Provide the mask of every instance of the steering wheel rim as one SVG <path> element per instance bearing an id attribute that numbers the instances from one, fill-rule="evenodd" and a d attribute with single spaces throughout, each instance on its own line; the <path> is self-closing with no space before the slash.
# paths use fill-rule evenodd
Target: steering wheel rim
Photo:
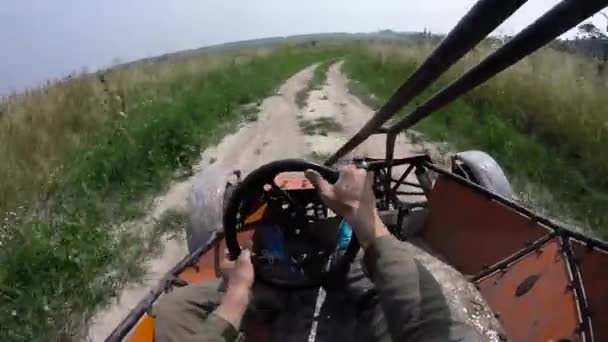
<path id="1" fill-rule="evenodd" d="M 319 172 L 325 179 L 331 183 L 335 183 L 339 177 L 339 172 L 332 168 L 300 159 L 285 159 L 271 162 L 260 167 L 251 172 L 245 179 L 235 187 L 234 191 L 229 199 L 224 212 L 223 221 L 226 246 L 231 260 L 236 260 L 240 254 L 241 250 L 237 238 L 237 230 L 236 228 L 239 223 L 237 216 L 241 202 L 257 194 L 260 190 L 269 180 L 272 181 L 276 175 L 285 172 L 303 172 L 310 169 Z M 340 272 L 347 270 L 349 265 L 355 258 L 360 246 L 356 236 L 353 234 L 345 253 L 334 265 L 330 270 L 325 273 L 326 276 L 319 283 L 300 285 L 274 283 L 265 278 L 263 280 L 273 286 L 285 288 L 302 288 L 315 287 L 323 284 Z"/>

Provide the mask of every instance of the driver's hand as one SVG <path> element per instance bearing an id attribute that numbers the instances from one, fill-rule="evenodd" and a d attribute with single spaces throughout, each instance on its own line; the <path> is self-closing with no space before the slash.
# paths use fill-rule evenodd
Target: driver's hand
<path id="1" fill-rule="evenodd" d="M 231 261 L 226 258 L 223 262 L 221 268 L 223 277 L 228 290 L 236 288 L 249 291 L 254 283 L 254 271 L 251 259 L 251 242 L 245 245 L 236 261 Z"/>
<path id="2" fill-rule="evenodd" d="M 314 186 L 317 190 L 321 199 L 326 206 L 345 219 L 352 227 L 361 245 L 365 250 L 376 237 L 388 235 L 389 233 L 386 227 L 379 217 L 376 207 L 376 200 L 372 189 L 373 179 L 373 173 L 368 173 L 362 169 L 357 168 L 353 165 L 341 167 L 338 181 L 332 185 L 318 173 L 312 170 L 307 170 L 305 174 L 307 178 Z"/>
<path id="3" fill-rule="evenodd" d="M 251 299 L 251 290 L 254 280 L 254 273 L 253 266 L 251 262 L 251 255 L 250 248 L 244 248 L 240 254 L 238 259 L 234 262 L 230 261 L 225 262 L 222 267 L 225 280 L 227 279 L 226 286 L 226 292 L 220 304 L 214 313 L 228 322 L 237 330 L 240 328 L 241 321 Z"/>

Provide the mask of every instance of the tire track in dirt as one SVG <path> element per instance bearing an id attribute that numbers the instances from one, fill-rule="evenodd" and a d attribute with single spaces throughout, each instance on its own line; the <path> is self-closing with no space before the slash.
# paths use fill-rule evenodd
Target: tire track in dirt
<path id="1" fill-rule="evenodd" d="M 324 131 L 323 134 L 307 135 L 305 139 L 314 156 L 328 157 L 340 147 L 364 125 L 373 115 L 374 111 L 355 96 L 350 93 L 348 85 L 349 81 L 340 70 L 342 61 L 332 65 L 328 70 L 326 84 L 319 90 L 313 90 L 309 96 L 308 106 L 302 112 L 300 119 L 305 122 L 325 122 L 328 127 L 327 122 L 334 121 L 339 128 L 332 131 Z M 371 136 L 344 158 L 345 160 L 362 157 L 385 158 L 385 135 L 378 135 Z M 402 133 L 397 139 L 395 146 L 395 158 L 403 157 L 424 152 L 422 145 L 412 143 Z M 396 166 L 393 173 L 397 177 L 405 170 L 405 166 Z M 403 185 L 399 190 L 406 191 L 415 191 L 419 189 Z M 408 176 L 407 181 L 417 182 L 413 173 Z M 424 149 L 434 148 L 431 145 L 425 145 Z M 411 200 L 420 200 L 424 198 L 414 198 L 410 197 Z"/>

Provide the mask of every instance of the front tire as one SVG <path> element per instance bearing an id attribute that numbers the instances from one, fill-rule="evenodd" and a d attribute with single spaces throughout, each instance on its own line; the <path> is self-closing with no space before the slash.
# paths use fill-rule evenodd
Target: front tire
<path id="1" fill-rule="evenodd" d="M 208 241 L 214 232 L 222 231 L 223 214 L 225 203 L 227 203 L 227 197 L 232 193 L 233 185 L 229 181 L 230 173 L 218 164 L 213 164 L 202 169 L 195 177 L 188 201 L 190 216 L 190 220 L 186 227 L 186 233 L 188 249 L 190 253 L 194 252 Z"/>
<path id="2" fill-rule="evenodd" d="M 500 165 L 488 154 L 481 151 L 472 150 L 458 153 L 452 158 L 452 172 L 503 197 L 510 199 L 514 199 L 514 195 L 510 183 Z"/>

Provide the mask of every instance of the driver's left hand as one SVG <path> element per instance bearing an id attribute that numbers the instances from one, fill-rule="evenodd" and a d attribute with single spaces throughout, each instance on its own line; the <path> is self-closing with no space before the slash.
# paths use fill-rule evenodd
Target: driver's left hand
<path id="1" fill-rule="evenodd" d="M 251 241 L 245 244 L 244 248 L 236 261 L 231 261 L 225 258 L 221 267 L 223 277 L 227 289 L 238 289 L 249 290 L 252 288 L 254 280 L 254 269 L 251 260 Z"/>
<path id="2" fill-rule="evenodd" d="M 226 280 L 226 292 L 220 304 L 214 312 L 218 316 L 229 322 L 237 331 L 240 327 L 242 318 L 249 304 L 251 297 L 251 290 L 254 280 L 254 273 L 253 266 L 251 262 L 251 253 L 249 248 L 245 248 L 241 252 L 238 259 L 233 262 L 228 262 L 224 263 L 224 271 L 223 273 Z"/>

